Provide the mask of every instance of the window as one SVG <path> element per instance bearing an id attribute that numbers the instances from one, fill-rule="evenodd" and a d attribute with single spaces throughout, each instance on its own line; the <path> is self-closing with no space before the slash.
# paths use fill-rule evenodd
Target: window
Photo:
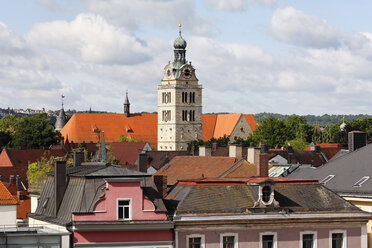
<path id="1" fill-rule="evenodd" d="M 327 177 L 323 179 L 320 183 L 322 184 L 326 184 L 328 182 L 333 178 L 336 176 L 334 175 L 328 175 Z"/>
<path id="2" fill-rule="evenodd" d="M 276 242 L 277 238 L 276 237 L 276 233 L 261 233 L 260 236 L 260 241 L 261 245 L 260 248 L 276 248 Z"/>
<path id="3" fill-rule="evenodd" d="M 118 208 L 117 206 L 118 212 L 117 219 L 120 220 L 130 220 L 131 218 L 131 200 L 129 199 L 119 199 L 118 198 L 117 203 Z"/>
<path id="4" fill-rule="evenodd" d="M 308 231 L 306 232 L 301 232 L 300 235 L 301 248 L 316 248 L 317 246 L 317 234 L 316 232 Z"/>
<path id="5" fill-rule="evenodd" d="M 204 235 L 192 234 L 194 235 L 188 235 L 186 236 L 187 248 L 204 248 Z"/>
<path id="6" fill-rule="evenodd" d="M 346 231 L 340 230 L 335 230 L 330 232 L 330 247 L 333 248 L 346 248 Z"/>
<path id="7" fill-rule="evenodd" d="M 262 198 L 263 202 L 267 203 L 268 202 L 269 202 L 271 194 L 271 187 L 269 186 L 264 186 L 262 189 Z"/>
<path id="8" fill-rule="evenodd" d="M 224 233 L 220 235 L 220 248 L 237 248 L 238 246 L 238 234 L 236 233 Z"/>
<path id="9" fill-rule="evenodd" d="M 365 176 L 362 178 L 353 185 L 355 187 L 361 187 L 363 183 L 367 181 L 370 177 L 369 176 Z"/>

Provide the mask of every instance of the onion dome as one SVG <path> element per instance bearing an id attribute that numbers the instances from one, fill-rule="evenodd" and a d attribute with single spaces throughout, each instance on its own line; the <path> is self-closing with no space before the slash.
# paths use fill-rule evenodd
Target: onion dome
<path id="1" fill-rule="evenodd" d="M 180 29 L 179 32 L 179 36 L 174 42 L 174 48 L 177 49 L 185 49 L 187 45 L 186 41 L 182 38 L 181 33 L 181 24 L 179 24 Z"/>

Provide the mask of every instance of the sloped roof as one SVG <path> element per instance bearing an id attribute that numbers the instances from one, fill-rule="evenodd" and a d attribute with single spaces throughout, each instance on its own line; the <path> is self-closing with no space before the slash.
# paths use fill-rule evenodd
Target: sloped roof
<path id="1" fill-rule="evenodd" d="M 10 149 L 4 148 L 0 155 L 2 164 L 0 164 L 0 175 L 4 180 L 8 181 L 11 175 L 20 175 L 22 183 L 27 186 L 27 172 L 29 163 L 34 163 L 41 159 L 42 156 L 48 157 L 52 156 L 56 157 L 60 157 L 65 156 L 66 153 L 61 149 L 43 150 L 45 149 Z M 10 158 L 7 163 L 5 158 Z"/>
<path id="2" fill-rule="evenodd" d="M 320 148 L 321 152 L 323 152 L 325 156 L 326 156 L 328 160 L 332 159 L 342 148 L 339 143 L 320 143 L 322 144 L 317 144 Z M 311 146 L 310 146 L 303 150 L 305 151 L 309 151 L 311 150 Z"/>
<path id="3" fill-rule="evenodd" d="M 202 138 L 204 141 L 208 141 L 209 140 L 213 137 L 217 119 L 217 115 L 215 114 L 203 114 L 202 117 Z"/>
<path id="4" fill-rule="evenodd" d="M 255 208 L 254 204 L 258 199 L 258 186 L 254 181 L 258 182 L 261 178 L 252 178 L 256 180 L 236 179 L 231 178 L 230 182 L 225 179 L 220 181 L 216 180 L 210 182 L 202 181 L 179 182 L 173 190 L 168 194 L 167 199 L 175 202 L 179 201 L 178 207 L 176 204 L 176 215 L 215 214 L 255 214 L 261 212 L 275 212 L 279 213 L 285 209 L 295 213 L 313 213 L 346 212 L 357 212 L 362 213 L 363 211 L 346 201 L 336 194 L 319 184 L 311 181 L 299 180 L 287 183 L 285 178 L 279 180 L 279 178 L 275 179 L 276 183 L 274 187 L 275 192 L 274 194 L 275 200 L 279 203 L 279 207 L 273 208 Z"/>
<path id="5" fill-rule="evenodd" d="M 14 205 L 18 203 L 18 202 L 12 195 L 2 182 L 0 180 L 0 205 Z"/>
<path id="6" fill-rule="evenodd" d="M 242 114 L 239 114 L 236 113 L 232 114 L 221 114 L 217 115 L 217 119 L 214 133 L 213 137 L 217 139 L 218 138 L 225 136 L 223 135 L 227 135 L 227 136 L 231 134 L 239 119 Z"/>
<path id="7" fill-rule="evenodd" d="M 234 157 L 217 157 L 185 156 L 177 156 L 164 166 L 155 173 L 155 175 L 166 175 L 168 185 L 174 185 L 178 180 L 185 179 L 191 179 L 209 177 L 217 177 L 223 172 L 233 165 L 238 160 Z"/>
<path id="8" fill-rule="evenodd" d="M 106 184 L 105 179 L 116 177 L 122 178 L 131 177 L 138 178 L 142 181 L 140 184 L 144 194 L 154 203 L 157 211 L 166 212 L 165 206 L 157 189 L 152 180 L 151 175 L 145 173 L 133 171 L 114 165 L 99 163 L 84 163 L 80 166 L 72 168 L 67 168 L 66 172 L 69 177 L 68 184 L 63 197 L 57 216 L 54 216 L 54 178 L 53 173 L 49 173 L 43 188 L 35 214 L 28 214 L 34 218 L 62 225 L 66 225 L 72 221 L 72 213 L 88 213 L 92 212 L 96 204 L 104 194 L 106 187 L 102 187 Z"/>
<path id="9" fill-rule="evenodd" d="M 147 162 L 148 160 L 147 167 L 153 166 L 152 167 L 157 170 L 158 170 L 161 168 L 176 156 L 186 156 L 190 155 L 188 151 L 148 151 L 146 152 L 147 156 Z"/>
<path id="10" fill-rule="evenodd" d="M 145 142 L 114 142 L 112 143 L 111 144 L 111 149 L 113 153 L 113 155 L 116 159 L 117 160 L 119 165 L 128 166 L 133 166 L 135 163 L 137 159 L 139 153 L 141 153 L 144 148 L 146 144 Z"/>
<path id="11" fill-rule="evenodd" d="M 87 143 L 94 142 L 94 143 L 98 142 L 97 134 L 94 130 L 104 131 L 105 139 L 106 143 L 111 143 L 118 140 L 121 134 L 128 138 L 148 142 L 150 143 L 151 147 L 155 148 L 157 144 L 157 114 L 131 114 L 130 117 L 126 117 L 125 114 L 109 113 L 75 113 L 63 128 L 61 131 L 62 136 L 67 137 L 67 135 L 70 142 L 81 143 L 84 141 Z M 202 133 L 202 138 L 205 142 L 213 137 L 217 138 L 230 135 L 241 115 L 241 113 L 237 113 L 233 114 L 206 114 L 202 115 L 202 124 L 203 128 Z M 256 125 L 253 115 L 243 115 L 253 131 L 255 129 Z"/>
<path id="12" fill-rule="evenodd" d="M 325 184 L 326 187 L 338 193 L 345 194 L 365 195 L 372 196 L 372 168 L 371 164 L 372 158 L 372 143 L 353 152 L 351 152 L 341 157 L 333 159 L 321 167 L 315 168 L 298 168 L 287 177 L 307 178 L 316 179 L 320 181 L 330 175 L 335 175 L 332 179 Z M 354 187 L 354 184 L 365 176 L 370 176 L 370 178 L 359 187 Z"/>
<path id="13" fill-rule="evenodd" d="M 245 118 L 253 133 L 255 131 L 257 124 L 254 118 L 254 115 L 250 114 L 244 114 L 244 118 Z"/>
<path id="14" fill-rule="evenodd" d="M 62 136 L 66 137 L 67 135 L 69 140 L 75 143 L 80 143 L 84 141 L 88 143 L 91 142 L 98 142 L 97 134 L 94 130 L 104 131 L 105 139 L 105 143 L 111 143 L 118 140 L 121 134 L 127 137 L 127 138 L 149 142 L 152 146 L 156 146 L 157 142 L 157 114 L 143 113 L 145 114 L 131 114 L 130 117 L 126 117 L 125 114 L 108 113 L 75 113 L 61 131 Z"/>
<path id="15" fill-rule="evenodd" d="M 270 159 L 276 156 L 276 155 L 280 155 L 281 156 L 287 160 L 291 160 L 288 162 L 291 164 L 298 164 L 296 163 L 303 164 L 311 164 L 315 166 L 320 166 L 326 163 L 326 161 L 322 154 L 315 151 L 304 151 L 294 150 L 293 154 L 289 155 L 287 150 L 277 149 L 270 149 L 268 154 L 269 158 Z"/>

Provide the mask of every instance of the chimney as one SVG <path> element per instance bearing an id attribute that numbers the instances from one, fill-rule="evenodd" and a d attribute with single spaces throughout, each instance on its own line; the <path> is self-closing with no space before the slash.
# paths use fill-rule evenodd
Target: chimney
<path id="1" fill-rule="evenodd" d="M 74 157 L 73 156 L 74 160 L 73 158 L 74 163 L 74 167 L 76 167 L 81 166 L 81 165 L 84 161 L 85 160 L 84 156 L 84 152 L 80 152 L 74 151 L 73 155 Z"/>
<path id="2" fill-rule="evenodd" d="M 267 177 L 268 175 L 268 150 L 266 145 L 262 143 L 260 151 L 255 154 L 256 156 L 257 175 L 257 176 L 262 177 Z"/>
<path id="3" fill-rule="evenodd" d="M 320 153 L 321 151 L 320 145 L 316 145 L 314 149 L 314 150 L 316 153 Z"/>
<path id="4" fill-rule="evenodd" d="M 257 163 L 256 158 L 257 160 L 257 154 L 259 154 L 259 148 L 255 148 L 254 145 L 247 148 L 247 161 L 252 164 L 256 164 Z"/>
<path id="5" fill-rule="evenodd" d="M 141 172 L 147 173 L 147 154 L 145 153 L 139 153 L 138 156 L 138 170 Z"/>
<path id="6" fill-rule="evenodd" d="M 230 144 L 229 147 L 229 157 L 236 157 L 237 159 L 241 159 L 242 157 L 242 145 L 234 144 Z"/>
<path id="7" fill-rule="evenodd" d="M 287 163 L 290 164 L 292 163 L 292 157 L 294 153 L 293 147 L 289 144 L 288 143 L 287 150 L 288 155 L 288 159 Z"/>
<path id="8" fill-rule="evenodd" d="M 67 184 L 66 179 L 66 162 L 64 161 L 56 161 L 55 164 L 54 183 L 54 216 L 57 216 L 58 211 L 62 200 L 64 195 Z"/>
<path id="9" fill-rule="evenodd" d="M 353 131 L 348 133 L 348 146 L 349 152 L 350 152 L 354 151 L 362 147 L 367 145 L 367 133 L 362 131 Z"/>
<path id="10" fill-rule="evenodd" d="M 218 145 L 217 141 L 216 143 L 215 141 L 212 145 L 212 152 L 216 152 Z"/>
<path id="11" fill-rule="evenodd" d="M 16 184 L 16 180 L 14 175 L 10 175 L 9 182 L 11 184 Z"/>
<path id="12" fill-rule="evenodd" d="M 17 192 L 17 196 L 19 200 L 23 200 L 22 196 L 21 198 L 21 193 L 22 189 L 20 175 L 17 175 L 16 178 L 16 184 Z"/>
<path id="13" fill-rule="evenodd" d="M 154 183 L 156 186 L 158 191 L 161 195 L 164 200 L 167 195 L 167 176 L 165 175 L 153 175 L 153 179 Z"/>
<path id="14" fill-rule="evenodd" d="M 204 146 L 199 146 L 199 156 L 211 156 L 212 154 L 212 148 Z"/>

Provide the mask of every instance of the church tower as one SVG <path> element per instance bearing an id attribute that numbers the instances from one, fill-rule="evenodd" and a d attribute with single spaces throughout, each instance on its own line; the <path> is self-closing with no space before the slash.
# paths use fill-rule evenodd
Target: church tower
<path id="1" fill-rule="evenodd" d="M 62 94 L 61 96 L 62 100 L 62 107 L 60 111 L 58 117 L 57 115 L 55 126 L 55 130 L 60 131 L 65 125 L 67 121 L 66 115 L 64 109 L 63 98 L 66 97 Z"/>
<path id="2" fill-rule="evenodd" d="M 179 36 L 174 42 L 174 61 L 165 66 L 163 79 L 158 87 L 158 150 L 168 150 L 172 151 L 177 150 L 186 150 L 189 142 L 193 140 L 202 139 L 202 85 L 199 84 L 196 76 L 194 67 L 186 59 L 186 50 L 187 42 L 182 38 L 181 31 L 181 26 L 180 24 Z"/>

